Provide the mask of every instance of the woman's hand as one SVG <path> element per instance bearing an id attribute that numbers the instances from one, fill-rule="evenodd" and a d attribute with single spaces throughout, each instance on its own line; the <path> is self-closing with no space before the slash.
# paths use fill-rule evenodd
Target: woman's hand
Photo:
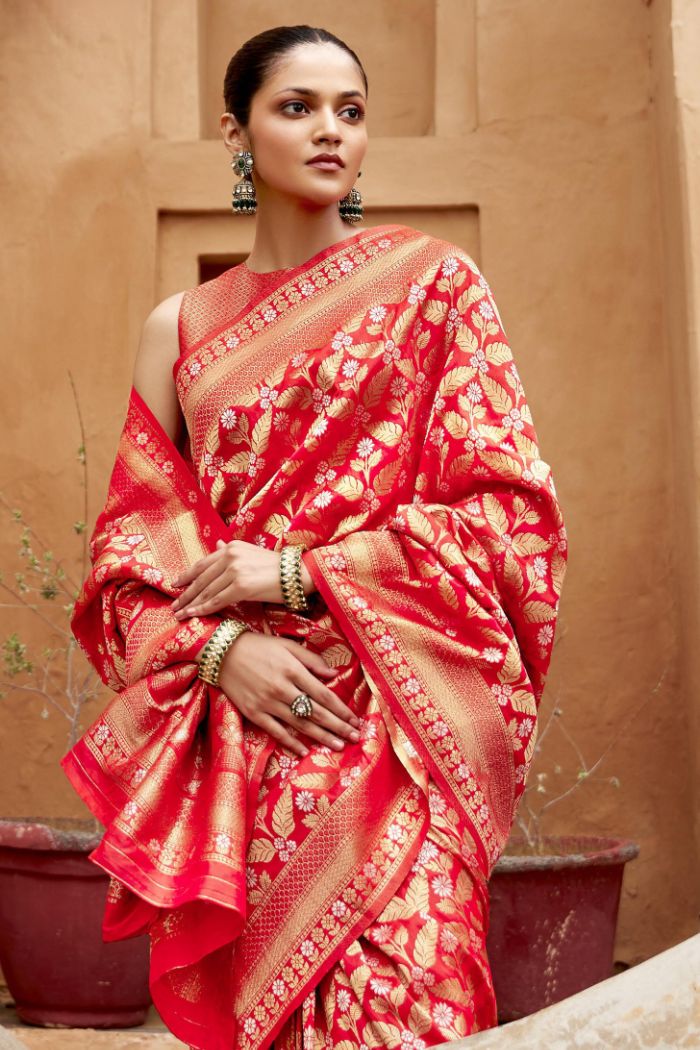
<path id="1" fill-rule="evenodd" d="M 296 640 L 245 630 L 235 640 L 224 655 L 219 672 L 218 686 L 245 717 L 267 732 L 282 745 L 303 757 L 309 751 L 293 733 L 302 733 L 321 744 L 342 750 L 344 740 L 359 741 L 357 729 L 361 723 L 351 710 L 317 675 L 331 680 L 338 671 L 326 663 L 322 656 L 306 648 Z M 312 711 L 309 717 L 302 718 L 293 714 L 290 707 L 292 700 L 303 691 L 312 698 Z"/>
<path id="2" fill-rule="evenodd" d="M 186 586 L 185 591 L 170 605 L 177 619 L 195 615 L 200 616 L 216 612 L 241 601 L 266 601 L 284 604 L 280 578 L 280 551 L 271 551 L 243 540 L 224 541 L 218 539 L 215 551 L 199 561 L 172 581 L 174 586 Z M 315 590 L 312 578 L 302 561 L 302 584 L 306 596 Z"/>

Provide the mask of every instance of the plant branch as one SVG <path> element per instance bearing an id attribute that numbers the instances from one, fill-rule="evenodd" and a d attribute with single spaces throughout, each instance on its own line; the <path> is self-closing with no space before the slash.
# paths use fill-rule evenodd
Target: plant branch
<path id="1" fill-rule="evenodd" d="M 83 471 L 83 487 L 84 491 L 83 502 L 83 521 L 87 526 L 88 518 L 88 497 L 89 499 L 87 457 L 85 453 L 86 445 L 86 432 L 81 408 L 72 372 L 69 369 L 68 374 L 72 389 L 79 425 L 81 437 L 81 449 L 82 453 L 80 459 Z M 87 571 L 88 549 L 88 536 L 86 528 L 82 534 L 82 564 L 81 579 L 85 579 Z"/>
<path id="2" fill-rule="evenodd" d="M 22 517 L 21 521 L 24 528 L 26 528 L 42 550 L 42 553 L 50 550 L 51 548 L 37 532 Z M 55 565 L 63 571 L 66 582 L 77 591 L 77 586 L 66 571 L 62 560 L 55 558 Z M 14 516 L 14 509 L 5 497 L 3 492 L 0 490 L 0 502 L 13 518 Z M 73 593 L 65 587 L 61 580 L 59 581 L 66 595 L 73 599 Z"/>
<path id="3" fill-rule="evenodd" d="M 18 599 L 22 606 L 28 609 L 39 618 L 53 630 L 58 631 L 64 638 L 70 638 L 71 636 L 69 632 L 59 626 L 45 615 L 38 606 L 26 601 L 21 595 L 6 584 L 4 580 L 0 580 L 0 586 L 14 597 Z"/>
<path id="4" fill-rule="evenodd" d="M 638 707 L 630 713 L 609 743 L 591 767 L 587 767 L 582 754 L 566 727 L 560 722 L 559 727 L 576 751 L 585 772 L 585 776 L 579 778 L 563 792 L 542 805 L 537 815 L 537 820 L 541 819 L 542 815 L 554 804 L 564 799 L 574 791 L 595 772 L 618 741 L 623 731 L 632 720 L 637 717 L 644 708 L 648 705 L 652 698 L 658 691 L 668 672 L 668 665 L 662 672 L 656 684 Z"/>

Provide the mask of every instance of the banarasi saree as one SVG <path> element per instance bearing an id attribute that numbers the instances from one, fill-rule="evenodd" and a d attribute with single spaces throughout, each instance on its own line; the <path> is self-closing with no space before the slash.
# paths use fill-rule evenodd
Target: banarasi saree
<path id="1" fill-rule="evenodd" d="M 102 931 L 106 941 L 150 933 L 150 991 L 170 1031 L 196 1050 L 399 1047 L 420 1050 L 496 1025 L 496 1003 L 486 950 L 489 875 L 507 840 L 535 744 L 538 708 L 550 660 L 568 544 L 550 468 L 542 458 L 525 395 L 490 287 L 472 258 L 458 246 L 407 225 L 391 223 L 357 231 L 296 267 L 259 274 L 240 263 L 183 295 L 179 319 L 180 356 L 172 369 L 186 428 L 177 448 L 133 388 L 106 501 L 90 540 L 92 567 L 75 607 L 72 630 L 114 697 L 61 763 L 72 784 L 106 829 L 91 859 L 111 875 Z M 327 683 L 361 719 L 361 740 L 337 752 L 298 731 L 310 754 L 297 757 L 238 712 L 233 699 L 198 678 L 195 655 L 225 614 L 243 619 L 255 630 L 296 640 L 341 670 Z M 171 611 L 175 579 L 221 540 L 241 539 L 274 550 L 299 542 L 316 589 L 303 616 L 272 602 L 241 601 L 214 615 L 178 621 Z"/>

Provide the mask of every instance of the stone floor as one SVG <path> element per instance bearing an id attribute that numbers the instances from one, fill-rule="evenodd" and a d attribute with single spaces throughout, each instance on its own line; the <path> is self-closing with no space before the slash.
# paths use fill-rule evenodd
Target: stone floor
<path id="1" fill-rule="evenodd" d="M 5 1004 L 0 1015 L 0 1050 L 25 1050 L 30 1047 L 39 1050 L 98 1050 L 175 1050 L 187 1050 L 187 1045 L 170 1034 L 153 1007 L 149 1011 L 145 1024 L 136 1028 L 99 1030 L 91 1029 L 71 1029 L 59 1028 L 53 1029 L 30 1026 L 21 1022 L 10 1005 Z"/>
<path id="2" fill-rule="evenodd" d="M 471 1036 L 467 1039 L 442 1045 L 443 1050 L 576 1050 L 700 1050 L 700 938 L 699 934 L 638 965 L 561 1002 L 521 1020 Z M 22 1025 L 7 1004 L 0 1019 L 0 1050 L 138 1050 L 177 1050 L 186 1046 L 166 1031 L 156 1012 L 152 1010 L 144 1026 L 126 1030 L 45 1029 Z"/>

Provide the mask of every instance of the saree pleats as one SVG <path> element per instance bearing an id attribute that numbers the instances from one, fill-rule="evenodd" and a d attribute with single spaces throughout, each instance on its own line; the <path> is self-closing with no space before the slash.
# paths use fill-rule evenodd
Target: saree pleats
<path id="1" fill-rule="evenodd" d="M 419 1050 L 457 1039 L 497 1024 L 495 993 L 485 948 L 489 905 L 486 887 L 480 874 L 464 862 L 469 850 L 469 832 L 461 828 L 457 813 L 429 777 L 430 822 L 420 850 L 405 880 L 380 914 L 346 950 L 297 1009 L 274 1040 L 274 1050 L 355 1050 L 362 1047 L 406 1046 Z"/>
<path id="2" fill-rule="evenodd" d="M 550 660 L 567 552 L 566 535 L 549 465 L 541 460 L 531 416 L 491 291 L 472 259 L 456 246 L 404 225 L 386 224 L 339 241 L 295 269 L 258 276 L 240 265 L 184 294 L 179 319 L 181 354 L 173 373 L 188 436 L 180 449 L 172 444 L 139 394 L 132 391 L 106 503 L 91 538 L 92 569 L 75 607 L 75 638 L 115 695 L 61 764 L 77 791 L 106 827 L 92 859 L 111 875 L 103 929 L 108 940 L 150 932 L 152 998 L 171 1031 L 195 1050 L 265 1050 L 270 1047 L 428 1047 L 496 1024 L 495 1002 L 485 947 L 488 877 L 507 839 L 537 738 L 537 713 Z M 234 700 L 197 678 L 196 653 L 225 614 L 245 620 L 255 631 L 295 640 L 340 671 L 328 684 L 360 719 L 360 740 L 336 752 L 297 730 L 310 752 L 299 758 L 238 712 Z M 298 542 L 317 589 L 304 616 L 271 602 L 242 601 L 214 615 L 177 621 L 170 608 L 176 576 L 223 541 L 237 539 L 275 549 Z"/>

